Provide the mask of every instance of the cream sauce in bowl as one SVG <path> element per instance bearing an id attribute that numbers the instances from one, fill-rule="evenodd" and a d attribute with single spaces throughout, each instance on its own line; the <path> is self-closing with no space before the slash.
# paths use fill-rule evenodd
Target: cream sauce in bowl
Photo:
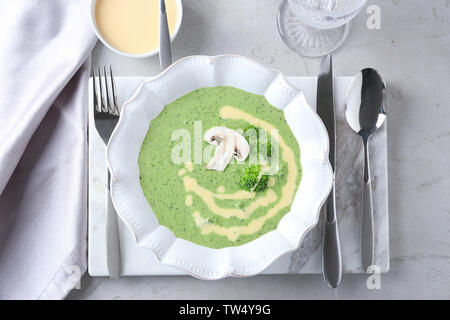
<path id="1" fill-rule="evenodd" d="M 91 15 L 93 26 L 100 40 L 107 46 L 116 52 L 130 56 L 141 57 L 151 56 L 159 51 L 159 0 L 98 0 L 93 2 L 93 11 Z M 180 0 L 165 0 L 170 34 L 173 39 L 178 31 L 181 24 L 182 8 Z"/>

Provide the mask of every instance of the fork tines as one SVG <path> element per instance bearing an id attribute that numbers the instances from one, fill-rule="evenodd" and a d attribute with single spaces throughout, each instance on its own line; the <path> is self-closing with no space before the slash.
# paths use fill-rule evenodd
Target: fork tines
<path id="1" fill-rule="evenodd" d="M 111 65 L 109 67 L 109 74 L 108 74 L 106 66 L 103 66 L 103 68 L 98 67 L 92 67 L 94 106 L 94 111 L 96 114 L 115 115 L 119 115 L 120 113 L 117 103 L 116 98 L 116 88 L 113 74 Z"/>

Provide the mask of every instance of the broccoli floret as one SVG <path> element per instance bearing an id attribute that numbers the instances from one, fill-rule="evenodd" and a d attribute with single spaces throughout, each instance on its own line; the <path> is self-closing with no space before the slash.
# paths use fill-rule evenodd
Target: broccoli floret
<path id="1" fill-rule="evenodd" d="M 259 192 L 259 191 L 263 191 L 267 187 L 268 181 L 269 176 L 267 175 L 262 175 L 259 182 L 258 183 L 255 188 L 254 191 Z"/>
<path id="2" fill-rule="evenodd" d="M 257 141 L 256 146 L 256 151 L 258 155 L 259 153 L 259 146 L 260 130 L 264 130 L 265 129 L 258 128 L 252 125 L 250 125 L 244 129 L 244 132 L 245 138 L 250 145 L 250 142 L 249 135 L 247 132 L 251 130 L 253 130 L 256 134 Z M 267 136 L 266 151 L 267 157 L 271 157 L 271 152 L 272 148 L 271 146 L 271 142 L 268 135 L 265 136 Z M 250 146 L 251 148 L 252 150 L 252 146 Z"/>
<path id="3" fill-rule="evenodd" d="M 243 173 L 240 178 L 240 187 L 244 190 L 249 192 L 252 191 L 262 191 L 267 187 L 268 177 L 267 175 L 260 175 L 262 169 L 260 165 L 250 165 L 249 167 L 245 168 Z"/>

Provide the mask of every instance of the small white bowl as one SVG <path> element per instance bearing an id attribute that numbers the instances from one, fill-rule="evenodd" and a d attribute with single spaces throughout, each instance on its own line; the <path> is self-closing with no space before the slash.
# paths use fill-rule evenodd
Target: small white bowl
<path id="1" fill-rule="evenodd" d="M 90 19 L 91 25 L 95 33 L 102 43 L 111 50 L 119 54 L 127 57 L 136 58 L 146 58 L 154 55 L 159 52 L 159 47 L 155 50 L 142 54 L 132 54 L 119 50 L 106 41 L 106 40 L 103 36 L 98 28 L 96 21 L 95 9 L 96 9 L 97 0 L 91 0 L 90 9 Z M 176 0 L 177 7 L 178 13 L 178 19 L 173 33 L 171 36 L 171 41 L 173 41 L 178 33 L 181 26 L 183 13 L 183 9 L 181 0 Z"/>
<path id="2" fill-rule="evenodd" d="M 112 135 L 107 150 L 108 165 L 112 174 L 111 197 L 118 214 L 131 231 L 138 245 L 151 250 L 162 263 L 178 268 L 198 278 L 211 280 L 230 276 L 241 277 L 254 275 L 261 272 L 280 256 L 297 248 L 304 237 L 318 222 L 320 209 L 331 189 L 333 178 L 333 173 L 328 159 L 329 141 L 326 129 L 321 120 L 308 104 L 303 93 L 289 84 L 281 73 L 244 57 L 233 55 L 223 55 L 215 57 L 199 56 L 186 57 L 176 62 L 156 77 L 142 83 L 132 97 L 124 104 L 119 121 Z M 280 221 L 277 228 L 252 241 L 239 246 L 216 249 L 208 248 L 176 237 L 171 230 L 159 224 L 158 220 L 146 198 L 140 186 L 138 160 L 139 152 L 152 120 L 163 110 L 164 106 L 195 89 L 213 86 L 232 86 L 255 94 L 264 95 L 268 102 L 284 111 L 285 117 L 299 144 L 301 155 L 302 179 L 290 211 Z"/>

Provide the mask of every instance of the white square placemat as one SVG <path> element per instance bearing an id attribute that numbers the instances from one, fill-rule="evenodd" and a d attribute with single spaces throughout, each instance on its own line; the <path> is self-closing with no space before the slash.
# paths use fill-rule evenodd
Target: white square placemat
<path id="1" fill-rule="evenodd" d="M 334 83 L 337 128 L 336 193 L 336 209 L 338 218 L 344 273 L 361 273 L 359 233 L 363 160 L 361 139 L 349 128 L 344 116 L 345 100 L 347 89 L 352 79 L 351 77 L 336 77 Z M 88 271 L 91 276 L 108 276 L 106 258 L 106 204 L 104 187 L 106 175 L 105 170 L 106 161 L 105 148 L 95 129 L 92 108 L 92 86 L 90 78 L 89 119 L 89 193 L 88 208 L 89 212 L 88 223 Z M 370 147 L 373 190 L 375 233 L 375 261 L 381 272 L 387 272 L 389 268 L 388 196 L 387 181 L 387 123 L 372 137 Z M 281 257 L 265 270 L 263 274 L 314 274 L 322 272 L 321 261 L 321 220 L 318 226 L 309 232 L 298 249 L 294 252 Z M 183 272 L 159 263 L 151 251 L 137 246 L 130 232 L 124 224 L 119 221 L 122 276 L 161 275 L 183 275 Z M 118 102 L 121 106 L 134 91 L 140 83 L 149 78 L 135 77 L 117 77 L 116 81 Z M 311 106 L 315 111 L 317 77 L 288 77 L 289 82 L 303 91 Z"/>

